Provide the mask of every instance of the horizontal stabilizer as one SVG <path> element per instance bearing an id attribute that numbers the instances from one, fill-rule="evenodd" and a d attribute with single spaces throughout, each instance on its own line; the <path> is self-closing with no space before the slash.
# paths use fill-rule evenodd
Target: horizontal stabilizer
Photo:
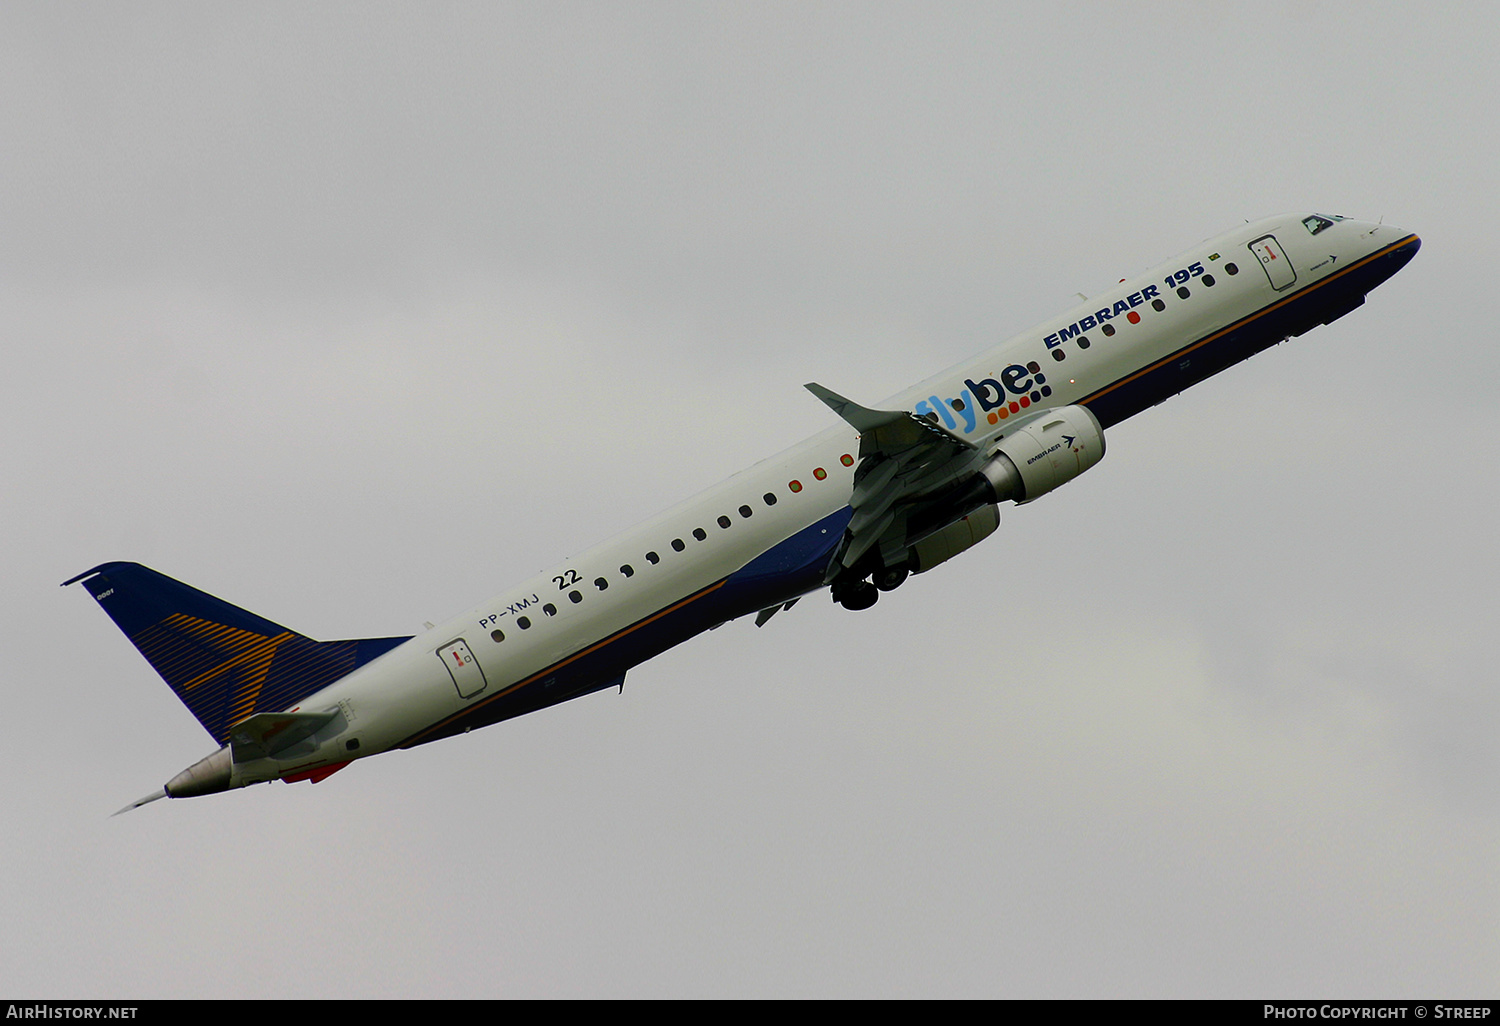
<path id="1" fill-rule="evenodd" d="M 404 637 L 318 642 L 136 563 L 111 561 L 64 582 L 64 586 L 81 581 L 100 605 L 217 742 L 227 744 L 231 727 L 259 712 L 283 711 L 409 639 Z"/>
<path id="2" fill-rule="evenodd" d="M 293 712 L 257 713 L 231 727 L 230 740 L 233 762 L 240 763 L 262 758 L 272 757 L 314 734 L 338 715 L 337 711 L 315 713 Z"/>

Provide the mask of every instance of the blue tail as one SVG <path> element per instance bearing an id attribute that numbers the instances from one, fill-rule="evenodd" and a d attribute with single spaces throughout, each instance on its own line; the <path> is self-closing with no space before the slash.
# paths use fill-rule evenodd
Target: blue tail
<path id="1" fill-rule="evenodd" d="M 404 637 L 318 642 L 131 561 L 105 563 L 64 582 L 64 586 L 81 581 L 128 638 L 217 742 L 226 744 L 231 726 L 258 712 L 280 712 L 409 639 Z"/>

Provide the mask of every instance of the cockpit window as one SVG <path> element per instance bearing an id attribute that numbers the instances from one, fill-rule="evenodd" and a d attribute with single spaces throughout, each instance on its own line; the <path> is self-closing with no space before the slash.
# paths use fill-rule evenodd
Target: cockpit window
<path id="1" fill-rule="evenodd" d="M 1336 222 L 1346 220 L 1342 215 L 1327 215 L 1313 214 L 1303 219 L 1303 224 L 1312 235 L 1316 235 Z"/>

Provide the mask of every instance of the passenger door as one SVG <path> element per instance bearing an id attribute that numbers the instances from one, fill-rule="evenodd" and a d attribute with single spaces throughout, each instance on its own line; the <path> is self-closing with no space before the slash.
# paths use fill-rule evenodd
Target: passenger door
<path id="1" fill-rule="evenodd" d="M 1273 288 L 1279 291 L 1295 283 L 1297 275 L 1290 260 L 1274 235 L 1267 235 L 1249 243 L 1249 247 L 1261 264 Z"/>

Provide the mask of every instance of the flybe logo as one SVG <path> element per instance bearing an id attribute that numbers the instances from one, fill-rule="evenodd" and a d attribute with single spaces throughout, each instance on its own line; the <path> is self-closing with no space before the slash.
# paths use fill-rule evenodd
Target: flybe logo
<path id="1" fill-rule="evenodd" d="M 1052 390 L 1038 364 L 1034 361 L 1026 365 L 1014 364 L 1003 369 L 998 378 L 986 378 L 977 382 L 971 379 L 964 380 L 965 388 L 957 398 L 944 399 L 934 395 L 914 405 L 915 413 L 936 423 L 940 421 L 950 430 L 957 430 L 961 419 L 963 432 L 971 432 L 977 429 L 979 415 L 983 413 L 988 424 L 993 425 L 1051 396 Z"/>

